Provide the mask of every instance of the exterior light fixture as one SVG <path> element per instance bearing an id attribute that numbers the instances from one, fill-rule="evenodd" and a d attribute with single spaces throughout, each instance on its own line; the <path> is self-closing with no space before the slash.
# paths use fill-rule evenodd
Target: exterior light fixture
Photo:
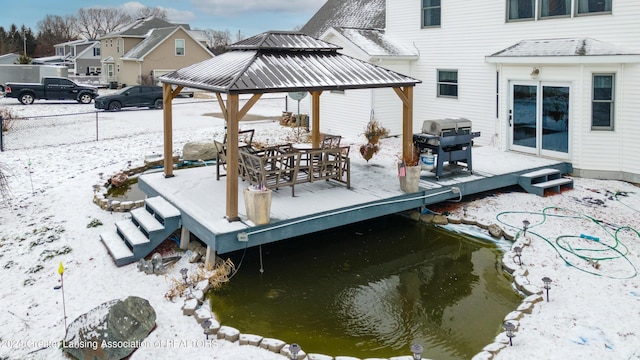
<path id="1" fill-rule="evenodd" d="M 530 224 L 530 223 L 527 219 L 523 220 L 523 237 L 526 236 L 526 232 Z"/>
<path id="2" fill-rule="evenodd" d="M 540 73 L 540 69 L 535 67 L 532 70 L 531 74 L 530 72 L 530 76 L 532 79 L 536 79 L 539 75 Z"/>
<path id="3" fill-rule="evenodd" d="M 212 323 L 210 319 L 205 319 L 201 324 L 202 327 L 205 335 L 206 335 L 206 338 L 208 341 L 209 329 Z"/>
<path id="4" fill-rule="evenodd" d="M 293 343 L 289 346 L 290 358 L 292 360 L 298 360 L 298 355 L 301 350 L 301 348 L 297 343 Z"/>
<path id="5" fill-rule="evenodd" d="M 422 358 L 422 354 L 424 350 L 423 346 L 419 344 L 413 344 L 412 346 L 411 344 L 410 350 L 412 353 L 413 359 L 416 360 L 421 360 Z"/>
<path id="6" fill-rule="evenodd" d="M 522 264 L 521 260 L 521 256 L 522 248 L 518 246 L 515 246 L 513 249 L 513 250 L 518 258 L 518 265 L 521 266 Z"/>
<path id="7" fill-rule="evenodd" d="M 549 302 L 549 293 L 550 285 L 552 281 L 549 277 L 543 277 L 542 280 L 544 284 L 544 289 L 545 287 L 546 291 L 547 302 Z"/>
<path id="8" fill-rule="evenodd" d="M 509 338 L 509 342 L 510 346 L 514 346 L 512 344 L 512 338 L 515 337 L 514 331 L 515 329 L 515 325 L 509 322 L 505 322 L 503 325 L 503 327 L 506 333 L 506 336 Z"/>

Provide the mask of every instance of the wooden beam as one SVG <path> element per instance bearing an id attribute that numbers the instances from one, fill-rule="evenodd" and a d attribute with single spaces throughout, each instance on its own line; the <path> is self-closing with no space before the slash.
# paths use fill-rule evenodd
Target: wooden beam
<path id="1" fill-rule="evenodd" d="M 238 121 L 242 120 L 244 117 L 256 102 L 260 99 L 263 94 L 261 93 L 259 94 L 254 94 L 246 104 L 240 110 L 238 114 Z"/>
<path id="2" fill-rule="evenodd" d="M 172 137 L 172 91 L 171 84 L 163 83 L 163 120 L 164 142 L 164 177 L 166 178 L 173 177 L 173 160 Z"/>
<path id="3" fill-rule="evenodd" d="M 183 86 L 177 86 L 175 90 L 174 88 L 171 95 L 173 100 L 175 98 L 176 98 L 182 90 L 183 88 Z"/>
<path id="4" fill-rule="evenodd" d="M 407 86 L 401 89 L 399 88 L 393 88 L 402 101 L 403 105 L 402 141 L 402 152 L 403 158 L 409 158 L 413 151 L 413 86 Z"/>
<path id="5" fill-rule="evenodd" d="M 320 144 L 320 96 L 322 93 L 322 91 L 311 91 L 312 99 L 312 112 L 311 116 L 312 120 L 312 127 L 311 125 L 312 133 L 312 148 L 319 148 Z"/>
<path id="6" fill-rule="evenodd" d="M 221 93 L 216 93 L 216 97 L 218 101 L 222 114 L 225 119 L 228 119 L 227 110 L 225 104 L 225 103 L 221 95 Z"/>
<path id="7" fill-rule="evenodd" d="M 226 178 L 227 183 L 226 190 L 226 217 L 228 221 L 236 221 L 240 220 L 238 213 L 238 169 L 239 155 L 238 142 L 239 120 L 239 96 L 236 94 L 227 94 L 227 144 L 226 169 L 227 173 Z"/>

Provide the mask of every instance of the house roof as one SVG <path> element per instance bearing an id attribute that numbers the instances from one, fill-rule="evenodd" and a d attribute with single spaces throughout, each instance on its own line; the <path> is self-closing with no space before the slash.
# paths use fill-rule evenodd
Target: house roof
<path id="1" fill-rule="evenodd" d="M 385 29 L 386 4 L 385 0 L 328 0 L 299 31 L 312 37 L 319 38 L 329 27 L 344 27 L 366 29 Z"/>
<path id="2" fill-rule="evenodd" d="M 138 19 L 131 23 L 125 25 L 110 33 L 101 36 L 101 38 L 118 37 L 145 37 L 148 33 L 154 29 L 172 27 L 178 26 L 164 20 L 151 16 L 152 17 Z M 189 29 L 189 25 L 180 25 L 187 29 Z"/>
<path id="3" fill-rule="evenodd" d="M 335 27 L 328 30 L 323 34 L 322 39 L 329 33 L 339 34 L 357 47 L 371 57 L 399 57 L 418 58 L 417 50 L 407 48 L 399 44 L 389 37 L 385 35 L 385 31 L 378 29 L 363 29 L 340 27 Z"/>
<path id="4" fill-rule="evenodd" d="M 214 58 L 172 72 L 160 77 L 160 82 L 223 93 L 256 93 L 355 89 L 364 88 L 414 86 L 421 81 L 369 63 L 338 53 L 340 47 L 297 32 L 267 32 L 231 45 L 228 51 Z"/>
<path id="5" fill-rule="evenodd" d="M 585 62 L 584 58 L 592 58 L 590 62 L 596 62 L 609 61 L 610 57 L 617 57 L 617 62 L 625 60 L 619 57 L 627 57 L 636 58 L 640 52 L 623 49 L 612 44 L 589 38 L 562 38 L 560 39 L 545 39 L 523 40 L 509 47 L 490 55 L 486 59 L 490 62 L 519 62 L 519 60 L 530 61 L 544 60 L 547 62 L 563 62 L 563 58 L 569 61 L 574 61 Z M 580 61 L 574 58 L 582 58 Z"/>
<path id="6" fill-rule="evenodd" d="M 151 52 L 176 32 L 181 29 L 196 42 L 206 50 L 209 52 L 209 50 L 201 44 L 199 40 L 193 36 L 192 31 L 185 29 L 180 25 L 171 27 L 156 29 L 152 29 L 144 40 L 137 44 L 125 54 L 122 56 L 122 60 L 144 60 L 144 57 Z"/>

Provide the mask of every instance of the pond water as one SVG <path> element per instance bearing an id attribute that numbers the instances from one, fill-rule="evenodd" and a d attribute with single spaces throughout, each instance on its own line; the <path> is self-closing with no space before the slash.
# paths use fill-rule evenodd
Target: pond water
<path id="1" fill-rule="evenodd" d="M 146 194 L 139 189 L 138 182 L 138 176 L 134 177 L 131 177 L 127 180 L 125 185 L 119 187 L 109 186 L 107 190 L 106 198 L 110 200 L 125 201 L 132 201 L 143 200 L 146 198 Z"/>
<path id="2" fill-rule="evenodd" d="M 420 224 L 400 216 L 390 216 L 263 246 L 261 263 L 259 247 L 233 253 L 229 256 L 239 269 L 230 282 L 210 296 L 213 311 L 223 324 L 235 327 L 242 332 L 280 339 L 288 343 L 296 342 L 308 353 L 320 353 L 332 356 L 381 357 L 409 355 L 410 344 L 419 343 L 426 349 L 422 357 L 438 359 L 469 359 L 479 352 L 499 333 L 504 316 L 518 306 L 521 300 L 512 290 L 509 279 L 500 268 L 501 252 L 489 241 L 453 233 L 430 225 Z"/>

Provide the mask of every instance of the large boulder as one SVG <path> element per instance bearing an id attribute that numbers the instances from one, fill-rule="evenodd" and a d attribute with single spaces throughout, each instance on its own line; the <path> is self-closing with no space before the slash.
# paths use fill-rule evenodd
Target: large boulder
<path id="1" fill-rule="evenodd" d="M 124 299 L 117 299 L 102 304 L 77 318 L 68 326 L 63 346 L 63 350 L 76 358 L 84 360 L 113 359 L 123 359 L 137 349 L 155 326 L 156 313 L 147 300 L 139 297 L 131 296 Z"/>
<path id="2" fill-rule="evenodd" d="M 183 150 L 182 154 L 183 160 L 189 161 L 210 160 L 217 159 L 217 150 L 215 146 L 214 142 L 198 141 L 200 142 L 191 142 L 187 143 L 183 146 Z"/>

